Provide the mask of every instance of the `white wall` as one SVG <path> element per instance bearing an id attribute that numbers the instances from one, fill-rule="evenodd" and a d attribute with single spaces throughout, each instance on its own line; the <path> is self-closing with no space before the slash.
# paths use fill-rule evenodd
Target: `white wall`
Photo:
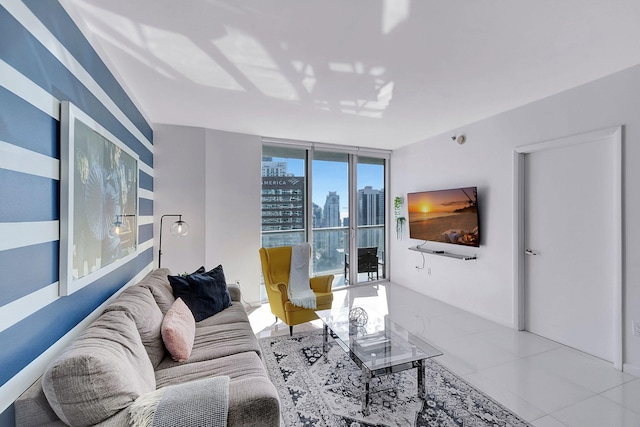
<path id="1" fill-rule="evenodd" d="M 259 284 L 261 271 L 259 253 L 261 242 L 261 137 L 213 130 L 207 130 L 206 155 L 206 210 L 207 214 L 206 239 L 206 258 L 211 266 L 222 263 L 228 283 L 239 279 L 245 301 L 256 302 L 260 300 Z"/>
<path id="2" fill-rule="evenodd" d="M 175 274 L 194 271 L 205 263 L 205 207 L 202 202 L 206 196 L 204 175 L 205 167 L 205 129 L 165 125 L 154 125 L 154 147 L 157 154 L 154 158 L 154 193 L 154 265 L 158 266 L 159 234 L 161 216 L 167 214 L 183 214 L 182 219 L 188 223 L 190 231 L 187 236 L 179 238 L 171 235 L 170 227 L 178 218 L 168 217 L 163 220 L 162 253 L 162 267 L 168 268 Z"/>
<path id="3" fill-rule="evenodd" d="M 632 336 L 631 320 L 640 320 L 640 282 L 636 279 L 640 274 L 640 232 L 635 225 L 635 220 L 640 217 L 640 195 L 635 184 L 640 182 L 640 169 L 634 166 L 640 159 L 640 65 L 596 81 L 499 115 L 453 130 L 446 134 L 421 141 L 393 152 L 391 164 L 391 196 L 406 196 L 407 192 L 478 185 L 482 235 L 480 248 L 454 248 L 461 253 L 478 255 L 479 260 L 474 263 L 425 254 L 426 266 L 431 268 L 431 277 L 426 270 L 417 270 L 414 266 L 423 264 L 420 253 L 410 252 L 406 248 L 421 242 L 408 239 L 391 241 L 391 280 L 427 295 L 507 325 L 514 325 L 513 304 L 513 205 L 513 147 L 624 124 L 623 136 L 624 206 L 623 220 L 626 234 L 623 245 L 624 257 L 624 354 L 625 370 L 640 376 L 640 338 Z M 451 135 L 463 133 L 467 136 L 467 144 L 460 146 L 451 141 Z"/>
<path id="4" fill-rule="evenodd" d="M 173 273 L 191 272 L 203 265 L 209 269 L 222 263 L 228 283 L 240 281 L 244 299 L 249 302 L 259 301 L 260 264 L 258 250 L 260 246 L 260 180 L 261 144 L 260 137 L 192 127 L 168 125 L 154 125 L 155 153 L 155 190 L 154 195 L 155 243 L 157 248 L 160 216 L 169 213 L 180 213 L 190 226 L 190 234 L 182 239 L 170 235 L 169 228 L 175 219 L 164 218 L 162 267 L 170 268 Z M 157 266 L 157 249 L 155 256 Z"/>

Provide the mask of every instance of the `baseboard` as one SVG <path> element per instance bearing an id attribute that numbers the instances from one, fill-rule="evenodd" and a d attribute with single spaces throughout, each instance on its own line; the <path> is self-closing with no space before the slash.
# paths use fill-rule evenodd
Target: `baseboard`
<path id="1" fill-rule="evenodd" d="M 248 302 L 244 300 L 242 300 L 243 305 L 245 308 L 245 310 L 250 311 L 260 308 L 262 306 L 262 302 L 256 301 L 258 302 Z"/>
<path id="2" fill-rule="evenodd" d="M 627 373 L 636 377 L 640 378 L 640 367 L 634 365 L 626 364 L 627 363 L 623 364 L 623 372 Z"/>

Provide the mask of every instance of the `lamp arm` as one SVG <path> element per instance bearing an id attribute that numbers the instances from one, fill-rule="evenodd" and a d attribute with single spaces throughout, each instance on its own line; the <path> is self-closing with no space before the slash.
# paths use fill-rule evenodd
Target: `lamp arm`
<path id="1" fill-rule="evenodd" d="M 182 216 L 181 214 L 166 214 L 161 216 L 160 228 L 159 235 L 159 241 L 158 262 L 158 268 L 161 268 L 162 245 L 162 237 L 163 219 L 168 216 L 171 217 L 179 217 L 180 221 Z"/>
<path id="2" fill-rule="evenodd" d="M 130 217 L 134 217 L 137 215 L 133 214 L 116 214 L 116 218 Z"/>

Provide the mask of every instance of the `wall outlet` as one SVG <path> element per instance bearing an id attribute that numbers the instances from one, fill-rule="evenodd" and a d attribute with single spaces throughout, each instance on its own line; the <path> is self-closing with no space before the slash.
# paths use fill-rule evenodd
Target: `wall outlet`
<path id="1" fill-rule="evenodd" d="M 640 321 L 632 321 L 632 327 L 633 335 L 637 337 L 640 337 Z"/>

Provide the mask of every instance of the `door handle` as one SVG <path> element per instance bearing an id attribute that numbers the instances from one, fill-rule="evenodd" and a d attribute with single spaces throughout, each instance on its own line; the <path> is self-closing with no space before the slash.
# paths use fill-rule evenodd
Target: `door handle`
<path id="1" fill-rule="evenodd" d="M 530 256 L 534 256 L 538 255 L 538 253 L 533 251 L 534 250 L 528 249 L 526 249 L 525 252 L 526 255 Z"/>

